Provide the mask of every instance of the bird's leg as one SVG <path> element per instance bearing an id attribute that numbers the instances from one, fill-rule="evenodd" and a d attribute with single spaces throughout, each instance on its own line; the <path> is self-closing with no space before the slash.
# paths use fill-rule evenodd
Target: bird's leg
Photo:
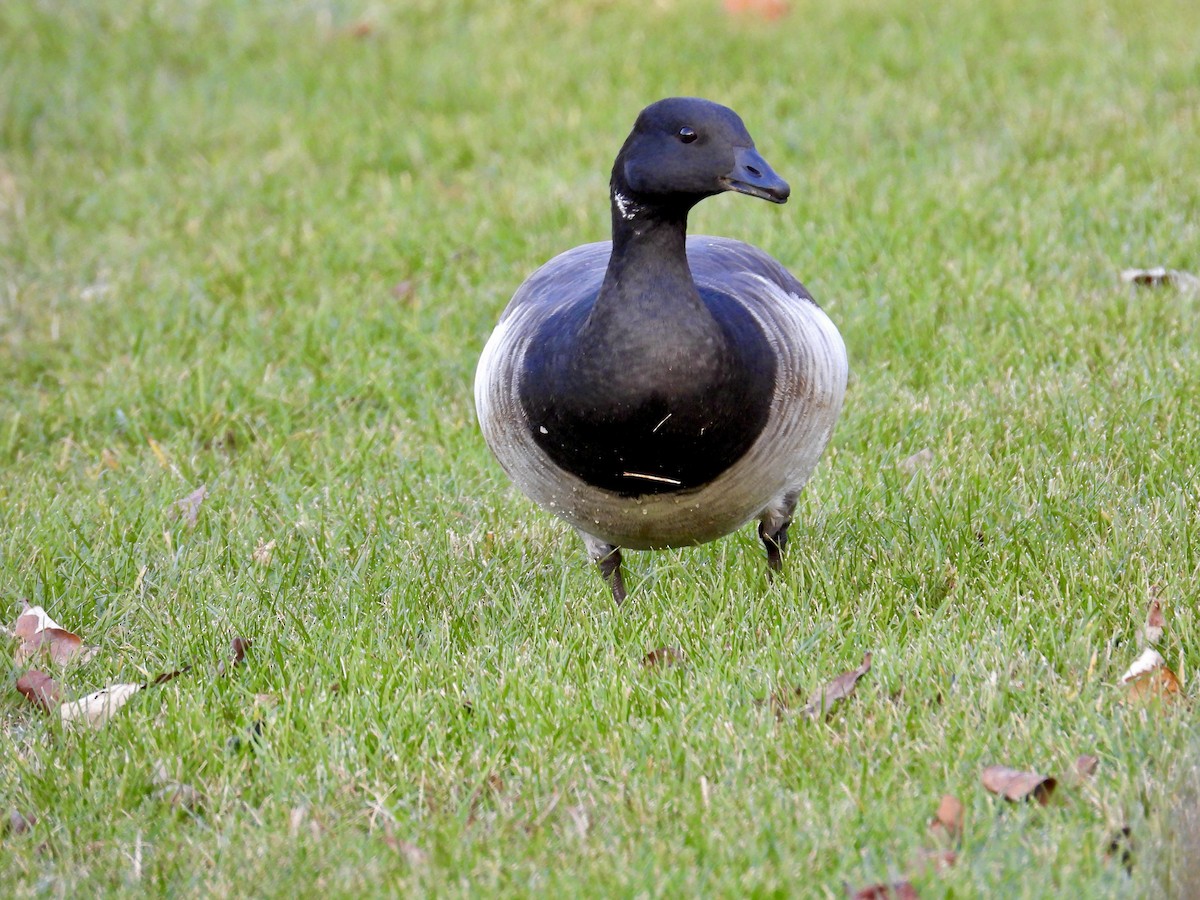
<path id="1" fill-rule="evenodd" d="M 616 546 L 593 536 L 581 533 L 590 558 L 597 564 L 601 575 L 610 587 L 616 604 L 620 605 L 626 598 L 626 589 L 624 584 L 621 566 L 622 560 L 620 549 Z"/>
<path id="2" fill-rule="evenodd" d="M 765 547 L 767 556 L 768 577 L 773 578 L 776 573 L 782 571 L 784 552 L 786 548 L 789 527 L 792 521 L 791 517 L 798 498 L 798 492 L 783 496 L 776 504 L 764 511 L 759 521 L 758 533 Z"/>
<path id="3" fill-rule="evenodd" d="M 774 574 L 782 570 L 782 562 L 787 540 L 787 531 L 790 521 L 785 521 L 783 525 L 773 531 L 769 531 L 765 523 L 760 522 L 758 532 L 766 550 L 767 557 L 768 577 L 773 578 Z"/>

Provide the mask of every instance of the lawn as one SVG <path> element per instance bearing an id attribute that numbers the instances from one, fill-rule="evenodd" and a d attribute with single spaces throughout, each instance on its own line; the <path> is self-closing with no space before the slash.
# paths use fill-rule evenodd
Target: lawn
<path id="1" fill-rule="evenodd" d="M 1124 267 L 1200 268 L 1200 5 L 1182 0 L 956 0 L 934 5 L 889 0 L 797 1 L 781 20 L 727 12 L 717 0 L 339 3 L 16 0 L 0 4 L 0 622 L 11 628 L 27 599 L 96 650 L 60 665 L 4 643 L 9 670 L 0 698 L 0 880 L 16 896 L 148 895 L 827 896 L 907 879 L 922 896 L 1196 896 L 1200 891 L 1200 742 L 1196 722 L 1200 576 L 1200 292 L 1122 282 Z M 753 528 L 701 548 L 626 556 L 630 601 L 618 610 L 572 532 L 520 496 L 490 457 L 474 421 L 471 384 L 477 354 L 515 286 L 554 252 L 607 235 L 607 169 L 640 107 L 667 94 L 702 94 L 738 109 L 766 159 L 794 188 L 783 208 L 732 195 L 705 202 L 691 228 L 760 244 L 803 279 L 842 331 L 853 368 L 843 420 L 799 507 L 784 576 L 769 584 Z M 63 722 L 20 695 L 15 683 L 34 664 L 57 680 L 64 699 L 193 667 L 135 695 L 100 728 Z M 1147 639 L 1141 631 L 1155 590 L 1166 618 L 1156 646 L 1183 687 L 1163 697 L 1119 683 Z M 1047 804 L 997 798 L 980 781 L 992 763 L 1058 778 Z M 827 717 L 802 714 L 804 699 L 871 652 L 873 667 Z M 947 793 L 966 807 L 961 836 L 935 836 L 927 825 Z M 950 846 L 958 859 L 940 871 L 920 856 Z M 1072 775 L 1080 754 L 1098 757 L 1094 775 Z M 675 648 L 676 664 L 643 662 L 658 647 Z M 229 656 L 235 636 L 253 641 L 239 666 Z M 767 698 L 795 696 L 779 716 Z"/>

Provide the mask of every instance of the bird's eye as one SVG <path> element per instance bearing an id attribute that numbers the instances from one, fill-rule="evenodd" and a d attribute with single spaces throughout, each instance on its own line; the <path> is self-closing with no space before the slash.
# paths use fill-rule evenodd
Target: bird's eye
<path id="1" fill-rule="evenodd" d="M 677 136 L 682 143 L 693 143 L 697 138 L 697 133 L 691 128 L 686 126 L 679 129 Z"/>

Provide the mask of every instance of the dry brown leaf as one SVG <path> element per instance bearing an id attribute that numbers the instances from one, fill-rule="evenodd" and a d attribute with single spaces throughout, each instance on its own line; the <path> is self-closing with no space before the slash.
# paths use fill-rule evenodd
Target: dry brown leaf
<path id="1" fill-rule="evenodd" d="M 16 686 L 18 691 L 28 700 L 42 707 L 43 711 L 50 712 L 61 704 L 61 691 L 59 686 L 53 678 L 36 669 L 28 671 L 17 679 Z"/>
<path id="2" fill-rule="evenodd" d="M 65 629 L 52 619 L 41 606 L 31 607 L 23 601 L 23 611 L 16 621 L 12 633 L 21 641 L 15 654 L 16 663 L 21 664 L 38 655 L 44 654 L 59 665 L 79 655 L 84 662 L 96 653 L 94 648 L 84 648 L 80 637 Z"/>
<path id="3" fill-rule="evenodd" d="M 963 832 L 964 806 L 955 796 L 947 794 L 942 797 L 935 815 L 930 821 L 929 826 L 930 830 L 935 836 L 947 838 L 952 842 L 957 842 Z"/>
<path id="4" fill-rule="evenodd" d="M 245 661 L 246 654 L 252 643 L 252 639 L 240 637 L 232 638 L 230 645 L 230 660 L 218 663 L 217 676 L 224 676 L 231 670 Z"/>
<path id="5" fill-rule="evenodd" d="M 1180 698 L 1181 687 L 1177 677 L 1166 665 L 1162 655 L 1152 648 L 1147 648 L 1121 677 L 1121 682 L 1127 686 L 1126 700 L 1130 702 L 1139 702 L 1143 703 L 1155 700 L 1173 701 Z"/>
<path id="6" fill-rule="evenodd" d="M 1077 777 L 1082 780 L 1088 778 L 1096 772 L 1099 764 L 1099 759 L 1095 755 L 1083 754 L 1078 757 L 1074 765 L 1074 770 Z"/>
<path id="7" fill-rule="evenodd" d="M 982 782 L 986 789 L 1011 801 L 1017 802 L 1033 798 L 1044 806 L 1048 802 L 1058 783 L 1054 778 L 1036 773 L 1023 771 L 999 765 L 994 765 L 985 768 L 982 773 Z"/>
<path id="8" fill-rule="evenodd" d="M 210 494 L 204 484 L 186 496 L 176 501 L 172 506 L 173 513 L 181 518 L 188 528 L 192 528 L 196 525 L 201 505 Z"/>
<path id="9" fill-rule="evenodd" d="M 1142 703 L 1158 700 L 1169 702 L 1177 700 L 1181 697 L 1181 687 L 1177 677 L 1169 668 L 1163 666 L 1147 673 L 1129 682 L 1128 690 L 1125 696 L 1129 702 L 1138 702 Z"/>
<path id="10" fill-rule="evenodd" d="M 687 658 L 679 648 L 663 646 L 650 651 L 641 660 L 642 666 L 648 668 L 667 667 L 684 663 Z"/>
<path id="11" fill-rule="evenodd" d="M 96 728 L 103 726 L 132 696 L 144 687 L 142 683 L 135 684 L 123 683 L 111 685 L 76 701 L 62 704 L 60 708 L 60 715 L 63 722 L 84 721 Z"/>
<path id="12" fill-rule="evenodd" d="M 916 890 L 909 881 L 900 881 L 889 884 L 885 883 L 874 884 L 855 891 L 847 887 L 847 894 L 850 900 L 917 900 L 918 896 Z"/>
<path id="13" fill-rule="evenodd" d="M 815 719 L 829 714 L 838 702 L 850 696 L 854 691 L 859 680 L 871 670 L 872 653 L 868 652 L 864 655 L 862 664 L 857 668 L 839 675 L 810 696 L 808 703 L 801 711 L 801 715 Z"/>
<path id="14" fill-rule="evenodd" d="M 1146 621 L 1140 635 L 1143 644 L 1156 644 L 1162 639 L 1165 629 L 1165 618 L 1161 601 L 1158 595 L 1159 589 L 1157 585 L 1153 585 L 1150 590 L 1150 600 L 1148 608 Z"/>

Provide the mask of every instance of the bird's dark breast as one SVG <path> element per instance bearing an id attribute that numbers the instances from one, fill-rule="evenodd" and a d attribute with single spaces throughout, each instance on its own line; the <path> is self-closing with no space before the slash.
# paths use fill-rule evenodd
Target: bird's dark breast
<path id="1" fill-rule="evenodd" d="M 728 295 L 706 289 L 700 293 L 715 323 L 703 341 L 673 325 L 646 319 L 621 339 L 589 344 L 580 337 L 592 303 L 588 302 L 562 312 L 544 322 L 527 351 L 518 384 L 519 397 L 535 441 L 557 465 L 591 485 L 625 496 L 658 495 L 695 489 L 712 481 L 744 455 L 766 425 L 774 394 L 776 367 L 771 346 L 756 320 Z"/>

